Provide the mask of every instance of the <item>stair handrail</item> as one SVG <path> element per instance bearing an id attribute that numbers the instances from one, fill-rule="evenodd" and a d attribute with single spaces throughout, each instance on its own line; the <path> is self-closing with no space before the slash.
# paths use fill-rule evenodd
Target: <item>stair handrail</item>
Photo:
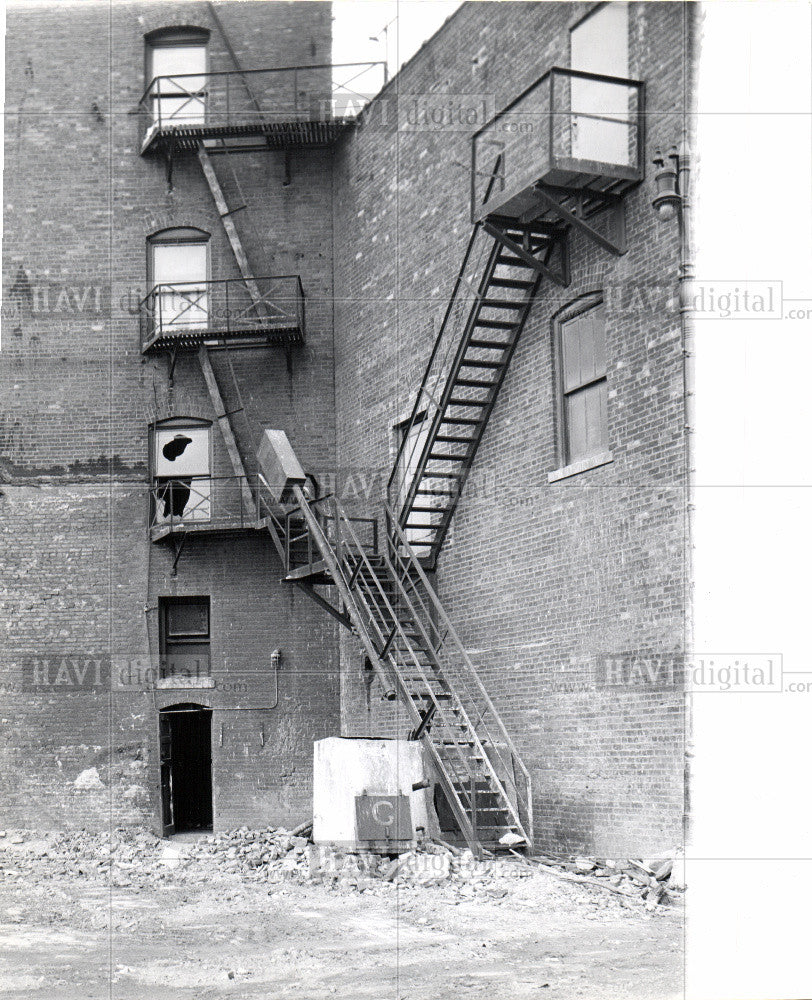
<path id="1" fill-rule="evenodd" d="M 482 229 L 482 222 L 477 222 L 473 226 L 458 274 L 427 364 L 408 421 L 403 425 L 401 439 L 398 445 L 393 465 L 387 485 L 387 493 L 390 503 L 394 503 L 393 492 L 399 485 L 396 481 L 399 477 L 402 462 L 409 438 L 427 394 L 427 386 L 436 361 L 456 302 L 477 237 Z M 498 179 L 502 158 L 501 153 L 496 159 L 493 171 L 487 187 L 487 197 Z M 454 346 L 454 342 L 451 338 L 446 345 L 440 368 L 442 373 L 449 354 Z"/>
<path id="2" fill-rule="evenodd" d="M 373 580 L 386 609 L 401 635 L 402 640 L 408 648 L 409 654 L 412 660 L 412 667 L 416 668 L 430 693 L 436 709 L 442 716 L 445 711 L 442 704 L 438 702 L 430 688 L 429 679 L 415 654 L 415 650 L 404 629 L 398 615 L 397 609 L 393 607 L 363 547 L 360 543 L 352 527 L 351 522 L 336 499 L 334 503 L 337 514 L 337 524 L 341 525 L 344 531 L 343 546 L 347 551 L 347 539 L 351 542 L 354 558 L 359 558 Z M 390 563 L 386 560 L 390 572 L 410 610 L 414 610 L 405 591 L 393 570 Z M 413 706 L 413 701 L 403 681 L 398 676 L 399 683 L 408 703 Z M 367 605 L 366 609 L 382 641 L 385 637 L 370 610 Z M 397 662 L 391 658 L 392 654 L 388 652 L 393 672 L 399 676 L 399 668 Z M 431 642 L 421 621 L 414 618 L 427 642 Z M 460 754 L 464 769 L 471 774 L 464 757 Z M 421 721 L 419 715 L 412 720 L 417 724 Z M 360 582 L 356 578 L 356 586 Z M 466 719 L 470 726 L 470 721 Z"/>
<path id="3" fill-rule="evenodd" d="M 410 567 L 418 576 L 438 616 L 461 657 L 469 677 L 473 682 L 482 700 L 493 718 L 501 739 L 510 753 L 513 764 L 520 769 L 526 788 L 526 807 L 528 834 L 532 839 L 533 822 L 531 776 L 490 697 L 453 624 L 444 609 L 419 560 L 415 555 L 401 526 L 389 504 L 385 506 L 388 524 L 396 537 L 396 544 L 391 547 L 402 561 L 405 552 Z M 493 744 L 502 764 L 505 765 L 497 746 Z M 513 780 L 514 784 L 518 795 L 518 783 Z"/>
<path id="4" fill-rule="evenodd" d="M 443 708 L 437 701 L 422 667 L 405 633 L 396 610 L 392 606 L 364 549 L 354 532 L 350 520 L 335 499 L 333 503 L 336 517 L 336 531 L 343 529 L 344 537 L 338 542 L 344 553 L 342 562 L 346 560 L 347 542 L 351 542 L 350 555 L 360 560 L 373 580 L 386 607 L 409 650 L 415 667 L 423 679 L 436 707 L 442 714 Z M 441 785 L 464 835 L 472 849 L 477 849 L 477 840 L 474 827 L 468 819 L 459 793 L 448 776 L 446 762 L 440 756 L 429 736 L 425 735 L 422 740 L 436 766 Z M 386 655 L 399 692 L 404 700 L 412 722 L 416 727 L 421 724 L 422 718 L 401 675 L 394 655 L 388 651 Z M 375 628 L 380 640 L 384 641 L 384 635 L 371 609 L 363 592 L 356 591 L 361 599 L 369 621 Z M 456 750 L 463 771 L 469 779 L 473 777 L 470 766 L 457 745 Z M 474 803 L 469 796 L 471 810 L 475 823 Z"/>
<path id="5" fill-rule="evenodd" d="M 440 676 L 457 702 L 456 709 L 460 712 L 465 726 L 483 755 L 483 765 L 488 772 L 498 791 L 506 804 L 506 811 L 513 814 L 518 826 L 530 842 L 532 838 L 532 827 L 529 823 L 526 830 L 519 802 L 520 792 L 514 776 L 491 737 L 491 744 L 506 772 L 517 799 L 515 808 L 503 784 L 503 778 L 498 774 L 476 729 L 470 718 L 466 705 L 458 696 L 453 694 L 454 689 L 445 676 L 440 663 L 435 662 Z M 337 518 L 342 518 L 345 523 L 345 528 L 368 568 L 372 576 L 391 616 L 403 635 L 403 639 L 420 674 L 428 689 L 436 710 L 440 715 L 440 719 L 444 720 L 446 711 L 441 702 L 437 700 L 425 674 L 415 654 L 411 642 L 400 624 L 398 613 L 392 606 L 364 552 L 360 547 L 352 527 L 337 500 L 334 503 Z M 421 617 L 417 612 L 387 554 L 380 553 L 391 577 L 397 585 L 401 599 L 405 602 L 413 622 L 417 625 L 428 648 L 433 650 L 434 646 Z M 525 765 L 518 759 L 518 755 L 492 703 L 479 682 L 488 707 L 501 729 L 514 761 L 518 761 L 521 768 Z M 452 625 L 448 631 L 475 677 L 476 672 Z M 455 744 L 456 751 L 463 763 L 463 768 L 469 779 L 477 780 L 460 749 L 459 745 Z M 434 591 L 429 585 L 430 592 L 439 610 L 443 614 L 444 624 L 451 625 Z M 527 785 L 524 806 L 527 813 L 530 794 L 529 771 L 526 775 Z M 404 536 L 403 542 L 413 561 L 418 563 Z M 399 675 L 399 668 L 396 659 L 392 664 L 394 674 Z M 475 802 L 471 802 L 472 815 L 475 815 Z M 436 653 L 431 659 L 437 660 Z M 481 711 L 478 711 L 484 724 Z M 432 618 L 427 616 L 430 624 Z"/>

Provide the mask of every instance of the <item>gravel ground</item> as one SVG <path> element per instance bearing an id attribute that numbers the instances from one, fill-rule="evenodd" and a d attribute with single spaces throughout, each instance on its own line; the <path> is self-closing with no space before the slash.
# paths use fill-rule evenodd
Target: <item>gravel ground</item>
<path id="1" fill-rule="evenodd" d="M 118 832 L 106 837 L 81 833 L 44 836 L 7 830 L 0 840 L 0 996 L 70 1000 L 138 1000 L 295 997 L 304 1000 L 442 1000 L 463 997 L 509 1000 L 543 997 L 561 1000 L 665 1000 L 682 996 L 683 912 L 680 900 L 670 899 L 649 913 L 638 894 L 623 895 L 571 881 L 517 860 L 477 863 L 471 856 L 429 847 L 434 853 L 403 856 L 395 867 L 389 859 L 336 855 L 282 831 L 240 831 L 213 837 L 162 841 L 147 833 Z"/>

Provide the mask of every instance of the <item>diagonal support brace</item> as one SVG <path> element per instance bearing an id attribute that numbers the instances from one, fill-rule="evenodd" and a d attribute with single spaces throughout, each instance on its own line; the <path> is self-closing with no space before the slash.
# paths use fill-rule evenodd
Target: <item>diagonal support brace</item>
<path id="1" fill-rule="evenodd" d="M 534 256 L 514 240 L 509 237 L 498 227 L 486 221 L 482 224 L 485 231 L 498 240 L 513 253 L 537 271 L 562 287 L 566 287 L 568 283 L 566 273 L 560 274 L 548 267 L 545 263 Z"/>
<path id="2" fill-rule="evenodd" d="M 596 243 L 616 256 L 621 256 L 627 252 L 623 211 L 623 204 L 619 199 L 608 205 L 615 213 L 619 238 L 617 242 L 613 242 L 573 212 L 562 206 L 542 185 L 536 185 L 534 189 L 536 195 L 543 203 L 545 208 L 564 221 L 585 234 Z"/>

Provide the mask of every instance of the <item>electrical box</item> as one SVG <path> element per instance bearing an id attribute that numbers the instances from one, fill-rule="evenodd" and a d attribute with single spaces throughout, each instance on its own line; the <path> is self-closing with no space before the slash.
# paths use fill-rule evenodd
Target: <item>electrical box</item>
<path id="1" fill-rule="evenodd" d="M 307 482 L 305 474 L 292 448 L 285 432 L 281 430 L 266 429 L 263 433 L 257 455 L 258 466 L 268 485 L 275 503 L 279 503 L 286 489 L 294 485 L 304 486 Z"/>
<path id="2" fill-rule="evenodd" d="M 412 840 L 413 834 L 410 804 L 407 795 L 371 795 L 363 794 L 356 797 L 356 828 L 358 841 L 395 842 Z"/>

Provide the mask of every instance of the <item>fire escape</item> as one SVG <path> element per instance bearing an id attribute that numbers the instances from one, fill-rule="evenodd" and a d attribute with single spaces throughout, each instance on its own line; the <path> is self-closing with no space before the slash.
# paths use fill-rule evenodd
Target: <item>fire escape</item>
<path id="1" fill-rule="evenodd" d="M 471 210 L 473 229 L 445 315 L 403 436 L 389 482 L 389 503 L 425 567 L 434 568 L 527 317 L 545 279 L 563 287 L 569 284 L 569 233 L 576 230 L 615 256 L 625 253 L 624 193 L 643 178 L 643 86 L 642 82 L 553 67 L 475 134 L 472 141 Z"/>
<path id="2" fill-rule="evenodd" d="M 507 841 L 530 848 L 534 837 L 531 777 L 426 573 L 433 569 L 526 320 L 545 279 L 563 287 L 569 283 L 568 238 L 574 229 L 615 255 L 624 253 L 623 194 L 643 177 L 643 86 L 639 82 L 555 68 L 545 74 L 473 137 L 471 185 L 472 233 L 389 480 L 388 501 L 380 519 L 349 516 L 334 496 L 315 497 L 283 430 L 265 430 L 256 459 L 259 474 L 249 483 L 208 355 L 209 348 L 233 339 L 251 344 L 288 342 L 305 337 L 301 283 L 285 296 L 265 294 L 263 281 L 252 274 L 232 217 L 242 206 L 228 207 L 210 157 L 245 150 L 302 148 L 330 143 L 346 124 L 346 120 L 321 121 L 297 103 L 299 86 L 293 85 L 292 106 L 279 110 L 279 77 L 274 77 L 275 112 L 266 108 L 255 84 L 266 74 L 317 72 L 325 68 L 212 74 L 185 87 L 190 101 L 206 96 L 205 122 L 172 124 L 150 116 L 141 151 L 163 155 L 169 171 L 176 155 L 197 154 L 241 270 L 245 306 L 222 326 L 209 325 L 182 337 L 156 330 L 153 304 L 142 308 L 144 352 L 196 349 L 240 489 L 240 525 L 268 532 L 285 570 L 285 577 L 354 634 L 387 699 L 398 702 L 407 717 L 407 737 L 423 742 L 461 836 L 477 854 Z M 185 531 L 181 524 L 151 529 L 154 541 Z M 222 117 L 214 115 L 214 94 L 228 95 Z"/>
<path id="3" fill-rule="evenodd" d="M 258 275 L 249 260 L 236 220 L 251 216 L 233 157 L 243 153 L 272 152 L 284 155 L 285 184 L 291 183 L 291 152 L 329 148 L 355 120 L 359 111 L 387 80 L 385 63 L 323 64 L 253 70 L 242 67 L 212 4 L 209 11 L 229 52 L 233 70 L 154 77 L 141 100 L 141 155 L 162 158 L 171 185 L 174 165 L 180 157 L 196 156 L 223 226 L 241 277 L 155 284 L 140 304 L 141 351 L 147 355 L 167 355 L 171 382 L 180 352 L 196 352 L 234 476 L 205 477 L 205 482 L 192 482 L 189 506 L 183 512 L 159 513 L 167 497 L 166 483 L 152 486 L 150 533 L 153 542 L 169 541 L 174 551 L 173 573 L 188 537 L 264 529 L 258 514 L 257 476 L 248 476 L 231 418 L 240 410 L 228 411 L 212 362 L 213 351 L 263 347 L 284 349 L 290 367 L 292 346 L 305 341 L 305 292 L 300 275 Z M 215 163 L 224 165 L 229 180 L 224 184 Z M 190 484 L 180 483 L 178 493 Z"/>

